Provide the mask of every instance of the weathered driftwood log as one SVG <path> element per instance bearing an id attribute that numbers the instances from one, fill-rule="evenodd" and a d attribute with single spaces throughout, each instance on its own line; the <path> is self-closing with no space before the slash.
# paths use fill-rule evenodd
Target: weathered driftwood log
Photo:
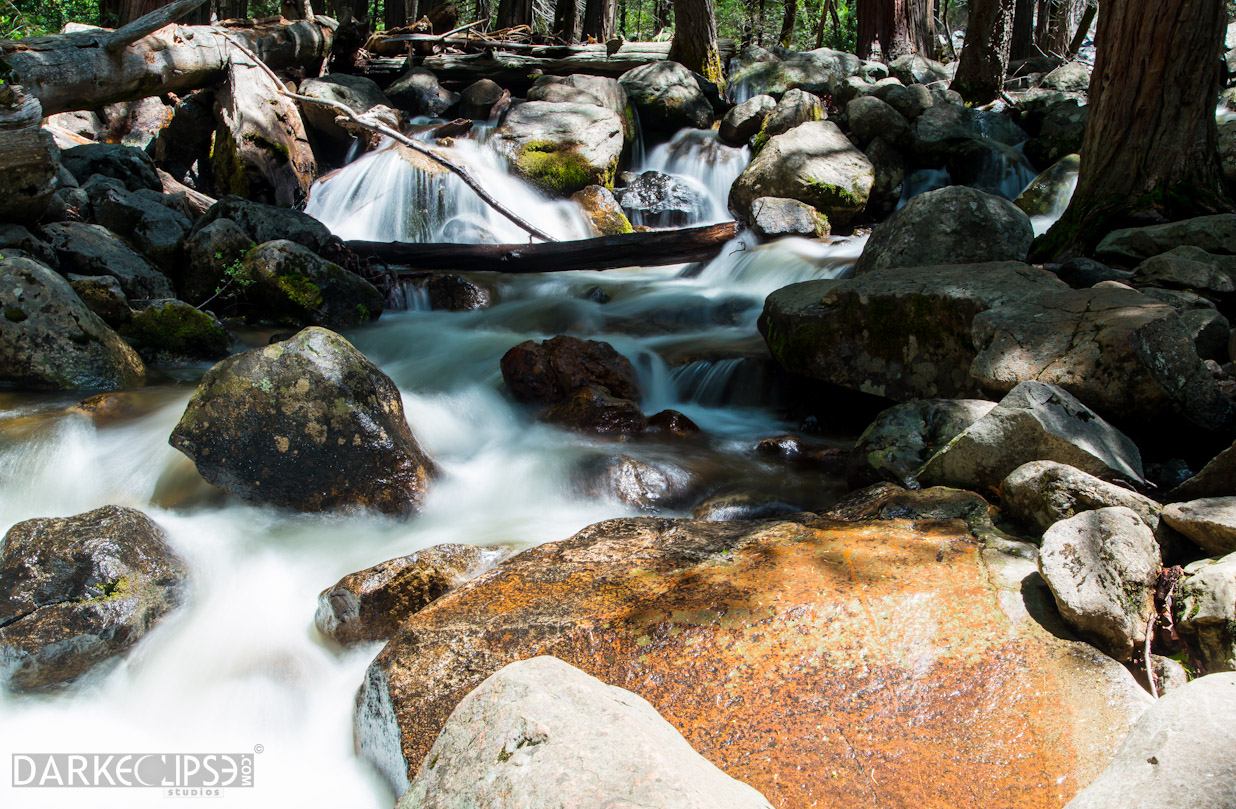
<path id="1" fill-rule="evenodd" d="M 94 29 L 14 41 L 0 40 L 0 70 L 5 66 L 11 71 L 7 81 L 19 84 L 41 102 L 44 116 L 71 110 L 97 110 L 109 104 L 173 92 L 182 93 L 211 84 L 222 76 L 232 51 L 227 36 L 241 42 L 275 68 L 300 67 L 315 69 L 329 53 L 335 22 L 325 17 L 291 22 L 276 20 L 252 21 L 228 21 L 216 26 L 185 26 L 169 24 L 205 0 L 178 0 L 118 30 Z"/>
<path id="2" fill-rule="evenodd" d="M 733 222 L 667 231 L 652 231 L 579 240 L 522 245 L 450 244 L 419 244 L 392 242 L 348 241 L 347 246 L 363 258 L 375 259 L 397 268 L 400 273 L 429 270 L 522 273 L 582 270 L 601 270 L 635 266 L 655 266 L 708 260 L 716 256 L 737 231 L 737 225 Z"/>
<path id="3" fill-rule="evenodd" d="M 35 221 L 40 217 L 56 187 L 60 164 L 59 150 L 50 134 L 39 127 L 42 113 L 38 100 L 18 86 L 5 84 L 0 86 L 0 190 L 0 219 Z"/>

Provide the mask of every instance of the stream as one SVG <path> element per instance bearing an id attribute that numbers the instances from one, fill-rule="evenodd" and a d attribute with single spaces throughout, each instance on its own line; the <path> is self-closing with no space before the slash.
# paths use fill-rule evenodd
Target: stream
<path id="1" fill-rule="evenodd" d="M 836 467 L 791 463 L 755 452 L 758 440 L 801 429 L 782 417 L 783 391 L 754 325 L 768 293 L 793 282 L 842 275 L 862 251 L 863 236 L 825 243 L 791 238 L 764 245 L 744 234 L 707 265 L 520 276 L 472 275 L 494 291 L 495 306 L 471 312 L 430 311 L 421 290 L 405 285 L 379 322 L 344 335 L 398 384 L 414 435 L 443 470 L 419 516 L 405 521 L 377 517 L 301 516 L 220 497 L 195 479 L 187 460 L 166 443 L 206 365 L 179 368 L 163 383 L 141 391 L 139 417 L 103 427 L 65 409 L 81 396 L 0 394 L 0 526 L 35 517 L 69 516 L 110 503 L 136 507 L 164 527 L 191 570 L 192 588 L 186 604 L 128 654 L 60 693 L 18 696 L 0 691 L 0 760 L 7 771 L 12 753 L 49 752 L 113 753 L 242 752 L 257 750 L 254 788 L 227 791 L 227 807 L 318 806 L 389 809 L 397 795 L 352 749 L 352 709 L 355 692 L 380 643 L 343 650 L 319 634 L 313 624 L 317 594 L 346 574 L 438 543 L 460 542 L 509 550 L 561 539 L 598 520 L 641 513 L 631 506 L 581 485 L 581 470 L 600 459 L 627 454 L 692 483 L 690 498 L 658 513 L 689 517 L 691 506 L 711 495 L 741 492 L 806 510 L 827 506 L 845 491 Z M 643 412 L 678 409 L 702 428 L 701 436 L 620 441 L 575 434 L 542 423 L 503 392 L 498 360 L 516 343 L 559 334 L 609 341 L 635 364 L 644 393 Z M 451 175 L 428 175 L 413 168 L 396 146 L 362 156 L 315 185 L 306 209 L 344 238 L 422 241 L 527 241 L 522 231 L 495 215 Z M 683 132 L 669 143 L 649 148 L 638 166 L 677 175 L 708 196 L 697 225 L 727 219 L 726 194 L 749 155 L 717 144 L 714 132 Z M 510 175 L 481 128 L 452 148 L 492 193 L 537 225 L 564 239 L 586 235 L 584 219 L 573 203 L 548 200 Z M 0 806 L 165 805 L 160 790 L 10 792 L 11 775 L 5 772 Z M 848 449 L 855 435 L 811 435 L 814 447 Z M 264 343 L 271 331 L 253 332 L 251 345 Z"/>

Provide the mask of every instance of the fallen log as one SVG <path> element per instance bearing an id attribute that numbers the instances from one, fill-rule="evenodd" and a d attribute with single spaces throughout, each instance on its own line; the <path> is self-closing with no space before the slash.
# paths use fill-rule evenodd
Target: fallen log
<path id="1" fill-rule="evenodd" d="M 14 41 L 0 40 L 0 69 L 8 66 L 7 82 L 18 84 L 41 102 L 44 116 L 75 110 L 97 110 L 114 103 L 170 93 L 181 94 L 209 85 L 221 76 L 233 51 L 228 37 L 241 42 L 274 68 L 304 67 L 315 71 L 328 54 L 336 22 L 326 17 L 294 21 L 228 21 L 212 26 L 183 26 L 172 23 L 205 0 L 178 0 L 119 29 L 91 29 Z"/>
<path id="2" fill-rule="evenodd" d="M 654 266 L 710 260 L 738 233 L 737 223 L 727 223 L 665 231 L 650 231 L 580 240 L 522 245 L 508 244 L 422 244 L 391 242 L 347 241 L 347 246 L 361 257 L 382 262 L 395 268 L 400 275 L 427 270 L 523 273 L 611 269 L 636 266 Z"/>

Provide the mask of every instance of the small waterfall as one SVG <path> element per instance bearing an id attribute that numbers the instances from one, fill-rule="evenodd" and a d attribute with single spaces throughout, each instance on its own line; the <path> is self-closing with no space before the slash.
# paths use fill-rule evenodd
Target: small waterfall
<path id="1" fill-rule="evenodd" d="M 692 224 L 706 224 L 729 221 L 733 218 L 728 211 L 728 196 L 733 183 L 750 162 L 750 151 L 747 147 L 735 148 L 722 144 L 715 130 L 682 129 L 667 143 L 656 146 L 636 171 L 654 170 L 673 176 L 706 193 L 711 203 L 711 210 L 703 220 Z"/>
<path id="2" fill-rule="evenodd" d="M 394 310 L 407 311 L 428 311 L 432 309 L 429 292 L 424 284 L 420 281 L 404 279 L 393 285 L 387 297 L 387 307 Z"/>

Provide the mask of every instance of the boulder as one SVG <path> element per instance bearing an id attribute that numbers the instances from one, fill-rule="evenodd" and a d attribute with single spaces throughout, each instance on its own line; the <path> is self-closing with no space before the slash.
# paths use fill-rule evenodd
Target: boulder
<path id="1" fill-rule="evenodd" d="M 937 449 L 945 445 L 997 405 L 993 402 L 969 399 L 925 399 L 897 405 L 882 411 L 860 436 L 849 456 L 847 467 L 847 483 L 851 489 L 858 489 L 883 481 L 888 481 L 905 486 L 915 486 L 915 476 Z"/>
<path id="2" fill-rule="evenodd" d="M 912 122 L 935 103 L 934 99 L 930 91 L 924 86 L 920 84 L 913 84 L 906 86 L 891 86 L 876 96 L 880 98 L 902 115 L 907 121 Z"/>
<path id="3" fill-rule="evenodd" d="M 855 147 L 832 121 L 814 121 L 802 124 L 781 135 L 771 138 L 733 184 L 729 197 L 729 205 L 745 219 L 750 218 L 755 199 L 770 196 L 795 199 L 815 207 L 837 229 L 847 228 L 854 217 L 864 209 L 874 181 L 873 167 L 865 155 Z"/>
<path id="4" fill-rule="evenodd" d="M 597 105 L 559 102 L 530 101 L 512 105 L 494 135 L 494 145 L 511 160 L 512 170 L 548 194 L 565 197 L 590 185 L 612 186 L 624 145 L 623 123 L 620 117 L 608 109 Z"/>
<path id="5" fill-rule="evenodd" d="M 366 77 L 346 74 L 330 74 L 319 78 L 307 79 L 299 84 L 298 94 L 311 98 L 333 102 L 343 105 L 356 114 L 363 114 L 376 106 L 392 106 L 375 81 Z M 300 102 L 305 123 L 318 137 L 335 146 L 346 148 L 353 140 L 352 135 L 334 120 L 341 114 L 337 111 L 320 105 Z"/>
<path id="6" fill-rule="evenodd" d="M 1111 765 L 1064 809 L 1183 809 L 1230 806 L 1236 798 L 1236 731 L 1230 719 L 1236 709 L 1236 674 L 1224 673 L 1201 677 L 1167 693 L 1146 711 L 1126 737 Z"/>
<path id="7" fill-rule="evenodd" d="M 642 433 L 648 425 L 636 401 L 611 395 L 606 388 L 590 385 L 576 390 L 564 399 L 546 408 L 541 415 L 542 420 L 574 431 L 607 435 L 632 435 Z"/>
<path id="8" fill-rule="evenodd" d="M 916 196 L 874 229 L 855 267 L 855 275 L 861 275 L 877 269 L 893 267 L 922 267 L 944 264 L 963 264 L 1002 261 L 1024 261 L 1034 236 L 1033 228 L 1026 214 L 1007 200 L 966 186 L 949 186 Z"/>
<path id="9" fill-rule="evenodd" d="M 61 272 L 87 276 L 111 275 L 117 278 L 126 296 L 131 300 L 165 298 L 174 296 L 171 280 L 130 247 L 120 238 L 103 226 L 78 222 L 61 222 L 45 225 L 41 232 L 47 242 L 56 252 Z"/>
<path id="10" fill-rule="evenodd" d="M 33 259 L 53 269 L 59 269 L 59 262 L 55 250 L 43 240 L 38 238 L 25 227 L 10 223 L 2 223 L 0 227 L 0 258 L 19 257 Z"/>
<path id="11" fill-rule="evenodd" d="M 229 340 L 228 333 L 216 318 L 182 301 L 175 299 L 164 299 L 151 302 L 133 315 L 120 329 L 120 333 L 132 342 L 147 361 L 216 360 L 226 356 Z"/>
<path id="12" fill-rule="evenodd" d="M 1142 262 L 1135 268 L 1132 281 L 1136 285 L 1190 290 L 1216 298 L 1231 296 L 1236 290 L 1236 257 L 1213 255 L 1197 247 L 1185 245 L 1151 257 Z"/>
<path id="13" fill-rule="evenodd" d="M 1131 266 L 1181 246 L 1192 246 L 1214 255 L 1236 255 L 1236 214 L 1216 214 L 1164 224 L 1115 230 L 1103 238 L 1096 249 L 1096 258 Z"/>
<path id="14" fill-rule="evenodd" d="M 807 509 L 778 500 L 747 493 L 732 493 L 713 496 L 697 504 L 692 510 L 692 517 L 698 520 L 719 522 L 730 521 L 770 519 L 800 513 Z"/>
<path id="15" fill-rule="evenodd" d="M 713 109 L 692 72 L 677 62 L 665 60 L 652 62 L 632 69 L 618 79 L 638 114 L 641 126 L 648 130 L 672 133 L 684 127 L 707 129 L 712 125 L 714 118 Z"/>
<path id="16" fill-rule="evenodd" d="M 1220 166 L 1225 180 L 1229 183 L 1236 182 L 1236 119 L 1218 122 L 1218 138 L 1217 145 L 1220 161 Z"/>
<path id="17" fill-rule="evenodd" d="M 809 281 L 779 289 L 768 297 L 758 326 L 775 360 L 791 373 L 900 401 L 921 398 L 950 398 L 975 396 L 981 392 L 968 373 L 976 354 L 971 337 L 971 323 L 978 313 L 1003 303 L 1023 298 L 1038 290 L 1065 287 L 1053 274 L 1014 262 L 879 270 L 852 279 Z"/>
<path id="18" fill-rule="evenodd" d="M 481 79 L 467 86 L 460 94 L 460 107 L 459 114 L 463 117 L 478 120 L 489 120 L 494 106 L 502 99 L 504 92 L 503 88 L 495 82 L 489 79 Z"/>
<path id="19" fill-rule="evenodd" d="M 1028 558 L 980 549 L 961 521 L 845 522 L 805 515 L 792 521 L 711 522 L 640 518 L 601 522 L 566 540 L 534 547 L 448 594 L 408 619 L 371 665 L 357 700 L 355 735 L 361 756 L 375 763 L 400 792 L 411 776 L 434 762 L 430 749 L 459 701 L 490 675 L 513 661 L 551 654 L 607 682 L 621 682 L 670 718 L 698 753 L 763 792 L 774 806 L 899 806 L 906 796 L 931 794 L 946 806 L 1058 806 L 1092 778 L 1110 759 L 1106 738 L 1123 734 L 1150 700 L 1123 668 L 1085 644 L 1060 639 L 1027 615 L 1023 599 L 1051 599 L 1040 585 L 1022 581 L 1035 570 Z M 1013 542 L 1019 554 L 1033 549 Z"/>
<path id="20" fill-rule="evenodd" d="M 1236 442 L 1207 462 L 1199 472 L 1168 493 L 1166 500 L 1171 502 L 1215 497 L 1236 496 Z"/>
<path id="21" fill-rule="evenodd" d="M 761 55 L 767 58 L 749 60 L 731 73 L 729 85 L 739 101 L 761 93 L 779 97 L 791 89 L 799 88 L 815 94 L 835 94 L 837 88 L 847 77 L 855 77 L 869 83 L 888 76 L 888 69 L 882 63 L 860 60 L 851 53 L 825 48 L 799 53 L 782 51 L 780 57 L 761 49 Z"/>
<path id="22" fill-rule="evenodd" d="M 544 75 L 537 78 L 527 95 L 528 101 L 545 101 L 595 105 L 610 110 L 623 121 L 625 139 L 629 141 L 636 137 L 635 118 L 625 90 L 618 80 L 607 77 L 578 73 L 566 76 L 556 76 Z"/>
<path id="23" fill-rule="evenodd" d="M 1025 152 L 1036 167 L 1044 169 L 1054 164 L 1066 156 L 1079 153 L 1083 142 L 1089 107 L 1081 105 L 1074 98 L 1052 105 L 1043 116 L 1038 134 L 1026 144 Z"/>
<path id="24" fill-rule="evenodd" d="M 865 148 L 864 153 L 873 166 L 874 180 L 865 211 L 868 217 L 879 220 L 885 219 L 895 211 L 900 202 L 903 193 L 906 176 L 906 161 L 901 151 L 880 137 L 876 137 Z"/>
<path id="25" fill-rule="evenodd" d="M 403 621 L 445 593 L 461 584 L 477 572 L 485 560 L 485 552 L 471 545 L 441 544 L 348 575 L 319 595 L 315 623 L 321 633 L 344 645 L 386 640 L 393 636 Z"/>
<path id="26" fill-rule="evenodd" d="M 822 120 L 828 116 L 819 98 L 811 93 L 796 88 L 787 91 L 768 114 L 764 116 L 755 144 L 755 148 L 762 148 L 769 138 L 783 134 L 803 123 Z"/>
<path id="27" fill-rule="evenodd" d="M 358 326 L 379 317 L 384 305 L 383 295 L 365 279 L 321 257 L 295 242 L 280 239 L 261 244 L 246 252 L 239 269 L 244 282 L 243 297 L 261 317 L 296 325 L 312 325 L 338 329 Z"/>
<path id="28" fill-rule="evenodd" d="M 117 329 L 132 318 L 132 311 L 118 280 L 112 276 L 90 276 L 70 275 L 68 279 L 73 290 L 90 311 L 97 315 L 109 326 Z"/>
<path id="29" fill-rule="evenodd" d="M 31 519 L 15 524 L 7 533 L 0 548 L 0 590 L 6 594 L 0 605 L 0 679 L 12 689 L 37 689 L 64 684 L 83 675 L 102 662 L 127 652 L 184 600 L 188 568 L 167 543 L 163 530 L 138 510 L 109 506 L 66 518 Z"/>
<path id="30" fill-rule="evenodd" d="M 719 130 L 719 138 L 728 145 L 739 147 L 745 146 L 761 129 L 765 119 L 778 104 L 771 95 L 757 95 L 731 108 L 722 119 Z"/>
<path id="31" fill-rule="evenodd" d="M 489 288 L 482 286 L 454 273 L 433 273 L 426 284 L 431 309 L 451 311 L 469 311 L 488 308 L 493 302 L 493 294 Z"/>
<path id="32" fill-rule="evenodd" d="M 978 353 L 969 372 L 988 394 L 998 395 L 1029 379 L 1060 386 L 1108 418 L 1130 425 L 1150 425 L 1165 417 L 1179 416 L 1208 428 L 1218 428 L 1229 420 L 1229 407 L 1197 352 L 1193 340 L 1176 311 L 1127 288 L 1099 287 L 1089 289 L 1039 292 L 991 309 L 976 316 L 972 326 L 973 343 Z"/>
<path id="33" fill-rule="evenodd" d="M 594 458 L 585 463 L 582 470 L 582 492 L 588 496 L 613 500 L 649 512 L 679 507 L 692 495 L 695 482 L 687 471 L 674 464 L 666 462 L 649 462 L 624 454 Z"/>
<path id="34" fill-rule="evenodd" d="M 396 107 L 417 116 L 440 117 L 460 100 L 460 94 L 443 88 L 434 74 L 429 70 L 418 67 L 412 67 L 386 88 L 386 95 Z"/>
<path id="35" fill-rule="evenodd" d="M 641 394 L 634 368 L 628 360 L 607 343 L 566 336 L 558 336 L 539 343 L 529 340 L 517 345 L 508 351 L 501 360 L 502 377 L 508 390 L 517 401 L 546 405 L 558 403 L 575 391 L 588 386 L 597 386 L 620 398 L 639 401 Z"/>
<path id="36" fill-rule="evenodd" d="M 1202 663 L 1205 672 L 1236 671 L 1236 553 L 1217 559 L 1198 560 L 1184 568 L 1184 577 L 1178 582 L 1175 597 L 1177 625 Z"/>
<path id="37" fill-rule="evenodd" d="M 903 149 L 908 143 L 910 136 L 910 126 L 906 119 L 893 107 L 875 95 L 858 97 L 848 102 L 845 109 L 851 132 L 857 144 L 866 147 L 875 137 L 880 137 L 890 144 Z"/>
<path id="38" fill-rule="evenodd" d="M 1163 510 L 1162 519 L 1170 526 L 1188 538 L 1212 556 L 1222 556 L 1236 551 L 1236 496 L 1207 498 L 1169 504 Z"/>
<path id="39" fill-rule="evenodd" d="M 600 236 L 625 234 L 634 232 L 632 226 L 613 192 L 604 186 L 591 185 L 574 193 L 571 198 L 583 209 L 584 214 L 596 235 Z"/>
<path id="40" fill-rule="evenodd" d="M 455 708 L 397 809 L 444 809 L 462 804 L 477 806 L 651 806 L 674 809 L 771 809 L 771 805 L 754 789 L 730 777 L 693 750 L 681 734 L 646 701 L 632 692 L 605 683 L 554 657 L 542 656 L 508 664 L 485 680 Z"/>
<path id="41" fill-rule="evenodd" d="M 1073 517 L 1081 513 L 1111 507 L 1123 507 L 1133 511 L 1153 531 L 1159 527 L 1161 506 L 1149 498 L 1065 464 L 1049 461 L 1032 461 L 1017 468 L 1006 477 L 1000 487 L 1001 506 L 1009 517 L 1031 527 L 1040 534 L 1056 523 Z"/>
<path id="42" fill-rule="evenodd" d="M 1199 308 L 1181 313 L 1181 319 L 1187 333 L 1191 338 L 1198 356 L 1204 360 L 1211 360 L 1220 364 L 1230 361 L 1229 343 L 1232 333 L 1232 327 L 1228 319 L 1212 308 Z"/>
<path id="43" fill-rule="evenodd" d="M 328 228 L 316 219 L 298 210 L 277 207 L 233 196 L 224 196 L 208 209 L 204 216 L 196 222 L 191 236 L 195 236 L 204 228 L 219 219 L 229 219 L 239 227 L 254 244 L 281 239 L 291 240 L 319 254 L 333 238 Z"/>
<path id="44" fill-rule="evenodd" d="M 1084 512 L 1056 523 L 1045 531 L 1039 553 L 1039 570 L 1052 592 L 1064 620 L 1083 637 L 1117 660 L 1128 661 L 1144 643 L 1148 625 L 1155 612 L 1154 595 L 1160 572 L 1160 552 L 1151 530 L 1132 509 L 1116 506 Z"/>
<path id="45" fill-rule="evenodd" d="M 771 197 L 760 197 L 753 202 L 751 228 L 761 238 L 770 239 L 785 236 L 800 236 L 810 238 L 816 238 L 829 235 L 830 231 L 828 220 L 810 205 L 791 199 Z"/>
<path id="46" fill-rule="evenodd" d="M 699 434 L 702 430 L 697 424 L 679 410 L 667 409 L 658 412 L 648 417 L 647 432 L 673 438 L 683 438 Z"/>
<path id="47" fill-rule="evenodd" d="M 164 204 L 165 199 L 161 193 L 144 189 L 134 192 L 127 191 L 117 180 L 95 176 L 82 187 L 91 198 L 95 222 L 130 242 L 142 253 L 167 273 L 174 273 L 180 268 L 182 256 L 181 247 L 193 224 L 187 217 Z"/>
<path id="48" fill-rule="evenodd" d="M 1041 87 L 1062 92 L 1084 93 L 1088 91 L 1090 85 L 1091 69 L 1083 63 L 1076 61 L 1070 61 L 1060 66 L 1045 75 L 1041 83 Z"/>
<path id="49" fill-rule="evenodd" d="M 297 103 L 280 94 L 275 82 L 257 67 L 241 62 L 231 63 L 216 94 L 215 109 L 217 124 L 211 156 L 214 183 L 216 191 L 289 208 L 303 199 L 317 174 L 317 166 Z"/>
<path id="50" fill-rule="evenodd" d="M 49 129 L 39 126 L 41 108 L 37 100 L 21 91 L 21 87 L 8 82 L 3 87 L 3 105 L 5 112 L 5 128 L 0 130 L 0 150 L 5 156 L 0 170 L 0 187 L 5 191 L 0 197 L 0 220 L 32 225 L 47 220 L 48 214 L 54 214 L 63 206 L 56 203 L 57 194 L 62 194 L 66 178 L 72 184 L 74 177 L 62 167 L 60 148 Z"/>
<path id="51" fill-rule="evenodd" d="M 255 246 L 253 240 L 236 222 L 226 218 L 218 218 L 193 231 L 184 244 L 185 261 L 177 285 L 181 298 L 195 305 L 200 305 L 217 295 L 233 298 L 240 290 L 235 288 L 243 257 Z"/>
<path id="52" fill-rule="evenodd" d="M 419 509 L 435 467 L 420 449 L 405 419 L 401 397 L 393 382 L 339 335 L 313 326 L 284 341 L 235 355 L 214 366 L 203 378 L 171 436 L 170 444 L 193 460 L 203 478 L 247 502 L 269 504 L 306 512 L 366 508 L 389 514 L 404 514 Z"/>
<path id="53" fill-rule="evenodd" d="M 1063 211 L 1067 206 L 1075 187 L 1080 167 L 1080 157 L 1076 154 L 1070 154 L 1063 157 L 1037 176 L 1015 200 L 1014 204 L 1031 217 L 1044 216 Z"/>
<path id="54" fill-rule="evenodd" d="M 657 228 L 678 228 L 698 223 L 711 213 L 712 203 L 702 187 L 690 184 L 677 177 L 657 171 L 650 170 L 630 178 L 624 187 L 616 190 L 614 194 L 631 224 Z"/>
<path id="55" fill-rule="evenodd" d="M 943 166 L 951 153 L 963 147 L 986 141 L 1007 146 L 1015 146 L 1026 140 L 1026 133 L 1004 115 L 989 111 L 971 108 L 959 103 L 936 103 L 919 115 L 912 127 L 912 152 L 924 166 Z"/>
<path id="56" fill-rule="evenodd" d="M 135 147 L 112 144 L 87 144 L 64 150 L 61 154 L 61 163 L 77 180 L 79 185 L 84 184 L 91 176 L 100 175 L 118 180 L 130 191 L 145 189 L 162 192 L 162 185 L 151 157 L 144 151 Z"/>
<path id="57" fill-rule="evenodd" d="M 1144 482 L 1140 453 L 1131 441 L 1063 389 L 1039 382 L 1031 381 L 1019 384 L 993 408 L 928 460 L 917 479 L 925 485 L 948 485 L 980 491 L 997 488 L 1006 477 L 1022 464 L 1038 460 L 1050 460 L 1070 465 L 1096 476 Z"/>
<path id="58" fill-rule="evenodd" d="M 1095 260 L 1082 257 L 1074 257 L 1055 268 L 1056 275 L 1071 287 L 1077 289 L 1089 288 L 1098 284 L 1111 281 L 1117 282 L 1127 286 L 1132 276 L 1132 272 L 1114 269 Z"/>
<path id="59" fill-rule="evenodd" d="M 889 73 L 905 85 L 918 84 L 927 85 L 939 81 L 951 81 L 956 70 L 955 66 L 946 65 L 918 54 L 906 54 L 891 61 L 888 66 Z"/>
<path id="60" fill-rule="evenodd" d="M 22 258 L 0 259 L 0 315 L 3 325 L 0 329 L 0 380 L 28 389 L 116 388 L 138 385 L 144 380 L 145 368 L 137 353 L 83 303 L 63 277 L 33 260 Z"/>

